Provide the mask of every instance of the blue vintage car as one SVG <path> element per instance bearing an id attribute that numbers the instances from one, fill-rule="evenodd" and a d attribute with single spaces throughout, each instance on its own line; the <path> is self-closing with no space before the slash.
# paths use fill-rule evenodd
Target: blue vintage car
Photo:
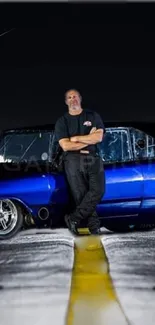
<path id="1" fill-rule="evenodd" d="M 0 145 L 0 240 L 11 238 L 20 230 L 24 227 L 64 227 L 64 214 L 71 209 L 73 202 L 71 195 L 69 191 L 63 170 L 61 167 L 61 150 L 55 140 L 54 131 L 54 125 L 8 130 L 1 134 Z M 155 227 L 155 138 L 151 135 L 141 130 L 131 126 L 118 126 L 107 125 L 106 130 L 106 134 L 103 142 L 100 146 L 100 153 L 105 166 L 106 184 L 106 192 L 97 207 L 97 212 L 101 220 L 101 225 L 112 231 L 127 231 L 143 229 L 151 229 Z"/>

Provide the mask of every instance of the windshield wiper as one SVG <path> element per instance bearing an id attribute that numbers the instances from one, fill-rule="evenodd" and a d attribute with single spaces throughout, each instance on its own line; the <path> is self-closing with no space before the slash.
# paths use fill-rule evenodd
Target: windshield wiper
<path id="1" fill-rule="evenodd" d="M 26 149 L 23 154 L 20 158 L 18 162 L 22 162 L 21 161 L 27 152 L 32 146 L 37 139 L 38 136 L 36 136 L 31 142 L 30 144 Z"/>
<path id="2" fill-rule="evenodd" d="M 0 149 L 0 153 L 2 149 L 3 150 L 5 147 L 11 140 L 15 135 L 14 133 L 11 137 L 10 135 L 10 138 L 6 141 L 5 145 L 4 143 L 3 145 Z M 4 138 L 2 138 L 4 141 L 5 136 Z"/>

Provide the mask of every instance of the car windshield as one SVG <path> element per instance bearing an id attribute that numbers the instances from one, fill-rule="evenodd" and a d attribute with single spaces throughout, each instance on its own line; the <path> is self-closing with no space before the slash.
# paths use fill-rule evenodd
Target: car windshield
<path id="1" fill-rule="evenodd" d="M 44 131 L 28 132 L 24 131 L 20 132 L 11 132 L 5 133 L 5 135 L 1 138 L 0 145 L 0 162 L 12 162 L 33 161 L 48 160 L 49 158 L 49 146 L 51 138 L 51 132 Z"/>

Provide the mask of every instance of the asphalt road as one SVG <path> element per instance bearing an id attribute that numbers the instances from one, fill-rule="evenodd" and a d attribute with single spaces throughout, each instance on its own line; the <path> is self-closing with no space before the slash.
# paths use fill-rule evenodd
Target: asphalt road
<path id="1" fill-rule="evenodd" d="M 69 233 L 67 229 L 60 229 L 56 231 L 49 230 L 43 231 L 30 230 L 22 232 L 11 240 L 0 242 L 0 325 L 52 325 L 68 325 L 67 317 L 71 293 L 71 289 L 75 251 L 74 248 L 75 238 Z M 155 231 L 129 234 L 114 234 L 105 230 L 105 234 L 101 238 L 102 243 L 109 262 L 110 273 L 114 286 L 117 297 L 128 324 L 135 325 L 155 325 L 155 252 L 154 248 L 155 240 Z M 125 324 L 124 318 L 119 318 L 119 312 L 114 308 L 111 313 L 112 317 L 110 321 L 106 321 L 103 325 L 120 324 Z M 82 325 L 87 323 L 79 318 L 71 320 L 70 324 Z M 92 316 L 88 323 L 99 325 L 103 323 L 102 314 L 100 314 L 100 321 L 92 323 Z M 94 302 L 97 298 L 94 295 Z"/>

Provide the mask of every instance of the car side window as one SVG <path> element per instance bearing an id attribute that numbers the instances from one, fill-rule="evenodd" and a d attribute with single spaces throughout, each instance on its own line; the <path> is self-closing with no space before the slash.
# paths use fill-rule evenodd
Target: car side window
<path id="1" fill-rule="evenodd" d="M 133 150 L 134 158 L 136 159 L 140 159 L 151 158 L 155 157 L 155 138 L 154 138 L 151 136 L 140 130 L 133 128 L 132 128 L 130 132 L 131 134 L 131 142 Z"/>
<path id="2" fill-rule="evenodd" d="M 128 131 L 125 129 L 118 129 L 108 128 L 107 127 L 105 136 L 101 146 L 101 150 L 100 151 L 103 161 L 108 162 L 114 162 L 118 161 L 119 162 L 123 162 L 131 159 L 131 152 L 129 142 L 129 138 Z"/>

